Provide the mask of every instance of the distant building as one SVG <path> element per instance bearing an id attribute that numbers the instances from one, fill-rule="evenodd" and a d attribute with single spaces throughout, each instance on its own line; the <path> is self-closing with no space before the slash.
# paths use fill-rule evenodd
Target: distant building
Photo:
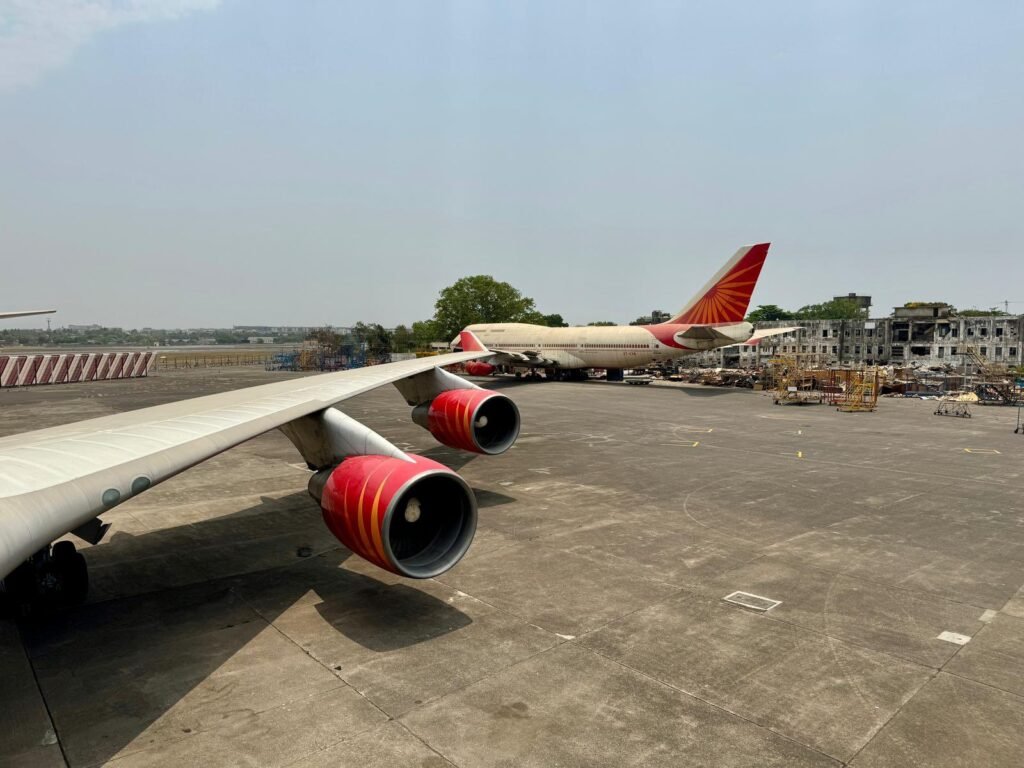
<path id="1" fill-rule="evenodd" d="M 308 333 L 318 328 L 307 326 L 275 326 L 253 325 L 234 325 L 231 330 L 238 332 L 251 332 L 259 334 L 278 335 L 287 335 L 301 333 Z"/>
<path id="2" fill-rule="evenodd" d="M 756 324 L 758 328 L 800 326 L 802 331 L 767 338 L 758 345 L 728 347 L 696 355 L 692 358 L 697 364 L 730 367 L 755 366 L 772 357 L 797 355 L 816 364 L 829 365 L 960 366 L 964 364 L 964 346 L 969 345 L 989 361 L 1016 366 L 1024 362 L 1024 315 L 981 316 L 956 317 L 948 304 L 936 303 L 914 303 L 896 308 L 892 317 L 872 319 L 771 321 Z"/>

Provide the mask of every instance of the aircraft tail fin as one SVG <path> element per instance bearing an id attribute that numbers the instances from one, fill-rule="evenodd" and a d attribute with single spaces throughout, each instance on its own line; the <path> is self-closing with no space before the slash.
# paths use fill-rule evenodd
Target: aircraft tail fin
<path id="1" fill-rule="evenodd" d="M 743 321 L 755 286 L 769 249 L 770 242 L 741 247 L 711 279 L 668 323 L 679 324 L 737 323 Z"/>
<path id="2" fill-rule="evenodd" d="M 464 330 L 460 332 L 460 340 L 459 345 L 464 352 L 487 352 L 489 351 L 476 335 L 472 331 Z"/>

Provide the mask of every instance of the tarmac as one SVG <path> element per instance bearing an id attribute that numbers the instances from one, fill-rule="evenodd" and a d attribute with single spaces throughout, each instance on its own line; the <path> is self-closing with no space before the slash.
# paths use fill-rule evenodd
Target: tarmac
<path id="1" fill-rule="evenodd" d="M 409 410 L 391 386 L 349 401 L 342 408 L 408 451 L 422 452 L 459 470 L 477 492 L 482 517 L 468 557 L 444 576 L 424 582 L 396 578 L 354 557 L 330 535 L 305 487 L 308 474 L 287 438 L 271 432 L 198 466 L 104 515 L 113 528 L 104 543 L 86 550 L 92 583 L 89 604 L 62 617 L 16 623 L 0 619 L 0 765 L 9 766 L 440 766 L 1020 766 L 1024 752 L 1024 436 L 1014 434 L 1015 410 L 975 407 L 972 420 L 935 417 L 933 401 L 882 399 L 877 413 L 839 413 L 827 406 L 785 407 L 747 389 L 480 380 L 514 398 L 524 418 L 521 438 L 504 457 L 472 457 L 443 448 L 409 419 Z M 42 387 L 0 392 L 1 433 L 8 434 L 296 375 L 237 369 L 193 369 L 133 380 Z M 779 602 L 765 612 L 724 600 L 737 590 Z"/>

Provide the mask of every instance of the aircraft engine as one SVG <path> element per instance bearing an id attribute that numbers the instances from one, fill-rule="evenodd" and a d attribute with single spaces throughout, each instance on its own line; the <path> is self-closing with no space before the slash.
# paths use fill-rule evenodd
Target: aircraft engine
<path id="1" fill-rule="evenodd" d="M 520 418 L 518 410 L 514 403 L 506 396 L 482 389 L 455 389 L 442 392 L 429 402 L 413 409 L 413 420 L 430 431 L 434 438 L 446 446 L 466 451 L 493 455 L 502 453 L 512 446 L 519 434 Z"/>
<path id="2" fill-rule="evenodd" d="M 470 361 L 465 364 L 466 373 L 475 376 L 490 376 L 495 370 L 495 366 L 483 361 Z"/>
<path id="3" fill-rule="evenodd" d="M 325 521 L 332 533 L 350 550 L 379 567 L 405 577 L 430 578 L 447 571 L 461 559 L 470 546 L 476 529 L 477 507 L 473 492 L 460 476 L 443 465 L 421 456 L 409 455 L 408 460 L 380 455 L 350 456 L 332 470 L 325 470 L 311 478 L 311 493 L 319 498 Z"/>

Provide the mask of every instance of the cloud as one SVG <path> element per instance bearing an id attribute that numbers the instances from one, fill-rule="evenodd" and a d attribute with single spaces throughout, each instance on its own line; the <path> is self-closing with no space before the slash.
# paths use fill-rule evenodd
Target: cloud
<path id="1" fill-rule="evenodd" d="M 65 64 L 81 46 L 103 31 L 127 24 L 173 20 L 194 12 L 210 10 L 219 5 L 220 0 L 0 0 L 0 90 L 13 90 L 33 83 L 47 73 Z"/>

